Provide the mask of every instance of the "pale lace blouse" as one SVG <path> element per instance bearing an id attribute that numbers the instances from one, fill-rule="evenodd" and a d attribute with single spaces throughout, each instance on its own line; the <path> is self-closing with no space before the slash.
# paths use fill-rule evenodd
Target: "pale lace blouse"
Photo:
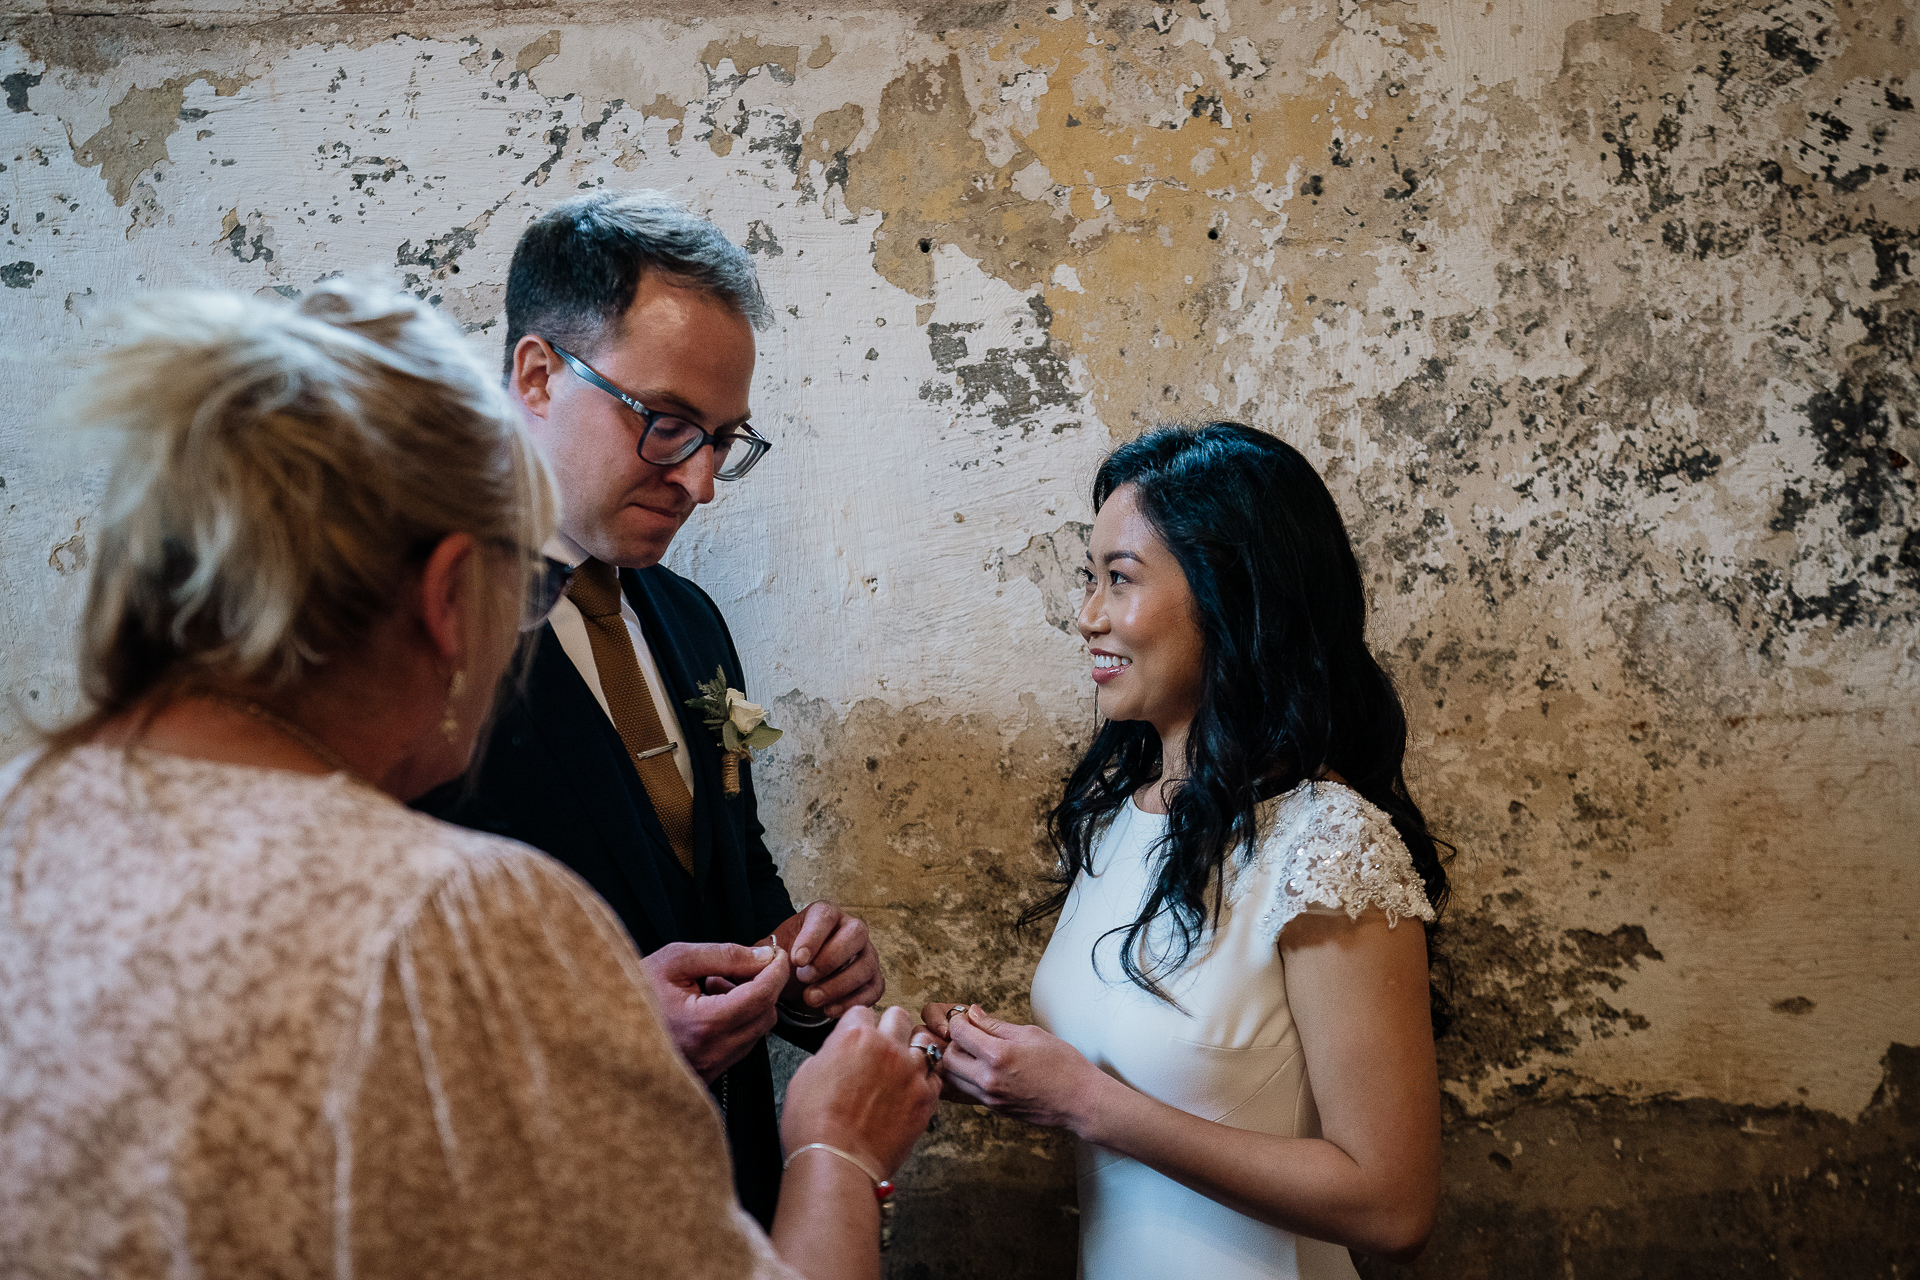
<path id="1" fill-rule="evenodd" d="M 790 1277 L 736 1203 L 718 1114 L 669 1041 L 632 945 L 607 907 L 565 868 L 527 847 L 437 823 L 340 774 L 326 778 L 85 746 L 21 781 L 27 758 L 0 772 L 0 1271 L 23 1277 L 395 1277 Z"/>

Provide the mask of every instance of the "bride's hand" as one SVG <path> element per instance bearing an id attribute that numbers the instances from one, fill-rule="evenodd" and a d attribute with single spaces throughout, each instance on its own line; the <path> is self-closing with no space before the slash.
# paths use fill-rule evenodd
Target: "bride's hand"
<path id="1" fill-rule="evenodd" d="M 1036 1026 L 1009 1023 L 992 1017 L 977 1005 L 948 1019 L 949 1044 L 941 1066 L 949 1088 L 1004 1115 L 1038 1125 L 1078 1129 L 1098 1089 L 1111 1080 L 1069 1044 Z"/>

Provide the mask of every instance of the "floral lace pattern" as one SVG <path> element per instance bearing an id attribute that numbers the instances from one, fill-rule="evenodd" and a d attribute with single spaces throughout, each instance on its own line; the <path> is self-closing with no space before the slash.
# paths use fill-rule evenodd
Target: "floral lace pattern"
<path id="1" fill-rule="evenodd" d="M 1236 906 L 1264 879 L 1267 897 L 1261 907 L 1260 926 L 1264 935 L 1275 938 L 1298 914 L 1342 912 L 1354 920 L 1369 909 L 1382 909 L 1391 927 L 1407 917 L 1430 923 L 1435 917 L 1409 853 L 1387 815 L 1344 784 L 1323 781 L 1303 784 L 1263 805 L 1253 857 L 1238 864 L 1227 898 Z"/>
<path id="2" fill-rule="evenodd" d="M 638 956 L 609 909 L 565 867 L 522 845 L 440 824 L 350 780 L 85 746 L 27 776 L 26 759 L 0 769 L 0 1253 L 8 1277 L 368 1278 L 479 1275 L 532 1278 L 668 1275 L 717 1280 L 792 1276 L 735 1201 L 718 1114 L 667 1038 Z"/>

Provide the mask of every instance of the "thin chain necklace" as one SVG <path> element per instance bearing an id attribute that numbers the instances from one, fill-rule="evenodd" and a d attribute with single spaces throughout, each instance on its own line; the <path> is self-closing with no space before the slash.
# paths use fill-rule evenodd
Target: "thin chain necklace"
<path id="1" fill-rule="evenodd" d="M 212 701 L 242 713 L 276 730 L 305 748 L 331 770 L 345 774 L 353 781 L 362 785 L 371 786 L 341 755 L 316 736 L 297 723 L 256 701 L 225 693 L 209 692 L 202 695 Z"/>

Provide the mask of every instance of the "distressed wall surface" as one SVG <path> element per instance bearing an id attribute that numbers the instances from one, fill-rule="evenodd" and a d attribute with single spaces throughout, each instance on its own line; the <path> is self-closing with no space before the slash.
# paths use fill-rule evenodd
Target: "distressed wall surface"
<path id="1" fill-rule="evenodd" d="M 756 417 L 780 448 L 690 525 L 672 560 L 719 598 L 787 738 L 757 766 L 794 893 L 838 896 L 876 923 L 896 1001 L 959 995 L 1020 1013 L 1040 942 L 1007 929 L 1045 860 L 1034 824 L 1092 725 L 1069 572 L 1085 539 L 1090 472 L 1110 443 L 1167 417 L 1233 416 L 1282 435 L 1320 464 L 1350 520 L 1374 589 L 1374 642 L 1402 683 L 1416 728 L 1415 791 L 1460 851 L 1444 938 L 1460 1020 L 1440 1049 L 1449 1110 L 1447 1216 L 1419 1275 L 1913 1275 L 1920 1257 L 1920 943 L 1920 532 L 1916 532 L 1919 132 L 1909 75 L 1920 53 L 1913 2 L 1143 3 L 581 6 L 96 0 L 81 14 L 13 2 L 0 49 L 0 301 L 17 355 L 0 373 L 13 412 L 0 427 L 0 755 L 74 705 L 68 636 L 82 594 L 99 463 L 34 418 L 117 304 L 145 286 L 210 285 L 293 294 L 330 273 L 374 269 L 433 301 L 494 353 L 509 250 L 527 218 L 573 190 L 650 185 L 681 191 L 757 254 L 781 323 L 763 339 Z M 1070 1275 L 1075 1210 L 1068 1152 L 1037 1130 L 948 1107 L 908 1176 L 896 1276 Z"/>

